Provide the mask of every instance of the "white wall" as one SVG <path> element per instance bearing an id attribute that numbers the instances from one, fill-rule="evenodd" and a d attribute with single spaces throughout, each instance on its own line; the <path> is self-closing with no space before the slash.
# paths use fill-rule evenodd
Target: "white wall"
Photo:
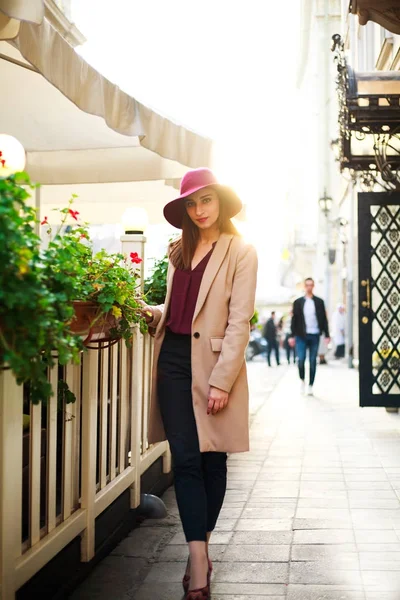
<path id="1" fill-rule="evenodd" d="M 144 182 L 59 186 L 42 186 L 41 191 L 41 201 L 40 220 L 47 216 L 50 224 L 54 224 L 60 222 L 60 213 L 56 209 L 65 208 L 73 193 L 78 195 L 73 204 L 73 209 L 78 211 L 80 220 L 90 223 L 90 233 L 95 252 L 104 247 L 108 252 L 119 252 L 121 248 L 120 237 L 123 232 L 121 219 L 126 208 L 136 206 L 145 208 L 149 219 L 149 223 L 145 233 L 147 240 L 145 255 L 145 276 L 151 269 L 155 259 L 159 259 L 165 254 L 169 239 L 180 232 L 164 221 L 163 212 L 164 205 L 178 195 L 177 190 L 161 181 Z M 41 235 L 47 235 L 44 230 Z"/>

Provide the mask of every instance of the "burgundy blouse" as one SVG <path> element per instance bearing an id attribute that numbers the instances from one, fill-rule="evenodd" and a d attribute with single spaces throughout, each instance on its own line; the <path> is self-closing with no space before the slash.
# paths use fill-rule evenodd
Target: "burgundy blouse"
<path id="1" fill-rule="evenodd" d="M 192 322 L 198 295 L 204 272 L 209 261 L 215 245 L 215 242 L 212 248 L 209 252 L 198 264 L 193 270 L 189 269 L 183 270 L 177 269 L 174 274 L 171 297 L 166 325 L 168 329 L 177 334 L 187 335 L 191 335 Z"/>

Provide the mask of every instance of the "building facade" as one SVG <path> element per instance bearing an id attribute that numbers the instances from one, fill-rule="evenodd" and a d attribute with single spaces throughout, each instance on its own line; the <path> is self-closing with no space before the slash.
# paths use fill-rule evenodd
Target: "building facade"
<path id="1" fill-rule="evenodd" d="M 301 12 L 301 38 L 300 57 L 297 76 L 297 85 L 298 129 L 301 146 L 301 156 L 293 186 L 290 192 L 294 206 L 292 232 L 290 243 L 293 259 L 293 276 L 300 292 L 303 277 L 313 276 L 317 285 L 317 293 L 324 297 L 329 317 L 332 313 L 336 304 L 344 298 L 341 287 L 338 283 L 338 274 L 342 269 L 333 246 L 339 237 L 338 225 L 338 210 L 341 186 L 341 178 L 331 150 L 331 140 L 336 137 L 337 123 L 337 103 L 335 85 L 335 66 L 332 61 L 330 49 L 332 36 L 341 29 L 341 0 L 303 0 Z"/>
<path id="2" fill-rule="evenodd" d="M 347 290 L 348 340 L 353 349 L 349 358 L 349 364 L 360 368 L 360 405 L 365 406 L 382 406 L 397 409 L 400 404 L 400 389 L 398 383 L 400 360 L 399 338 L 400 334 L 399 312 L 400 298 L 397 289 L 398 272 L 400 268 L 399 242 L 400 238 L 400 181 L 399 177 L 400 153 L 400 10 L 394 1 L 364 1 L 342 2 L 341 36 L 335 36 L 333 41 L 334 59 L 337 69 L 336 79 L 339 102 L 337 120 L 337 137 L 332 144 L 335 156 L 342 172 L 339 217 L 344 224 L 344 243 L 341 248 L 343 265 L 342 278 Z"/>

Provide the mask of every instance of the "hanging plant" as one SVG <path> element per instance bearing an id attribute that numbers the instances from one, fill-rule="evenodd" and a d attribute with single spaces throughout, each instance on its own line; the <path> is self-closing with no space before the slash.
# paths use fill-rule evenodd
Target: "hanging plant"
<path id="1" fill-rule="evenodd" d="M 104 249 L 94 254 L 90 238 L 88 224 L 80 221 L 79 211 L 71 209 L 75 196 L 73 196 L 67 208 L 60 209 L 61 223 L 54 234 L 46 216 L 41 225 L 47 225 L 48 251 L 55 253 L 55 259 L 62 253 L 68 264 L 74 264 L 75 278 L 73 296 L 74 315 L 70 322 L 70 330 L 83 338 L 86 344 L 95 341 L 114 341 L 123 338 L 129 347 L 132 343 L 132 326 L 138 324 L 142 333 L 147 332 L 147 326 L 142 314 L 143 302 L 140 286 L 140 274 L 138 267 L 142 261 L 138 254 L 133 252 L 128 256 L 121 253 L 109 253 Z M 67 266 L 63 261 L 55 260 L 53 268 L 54 275 L 59 275 Z"/>
<path id="2" fill-rule="evenodd" d="M 62 366 L 71 361 L 77 363 L 84 348 L 82 337 L 74 333 L 77 301 L 95 304 L 95 314 L 88 324 L 88 330 L 101 326 L 102 319 L 107 321 L 113 339 L 124 338 L 128 346 L 132 338 L 132 325 L 138 324 L 142 332 L 148 329 L 141 312 L 143 303 L 138 282 L 141 259 L 136 253 L 126 256 L 120 253 L 110 254 L 103 250 L 93 255 L 87 223 L 80 223 L 79 212 L 71 208 L 76 195 L 71 198 L 68 207 L 61 209 L 61 222 L 54 232 L 46 216 L 40 224 L 46 228 L 47 237 L 44 245 L 34 229 L 38 222 L 35 209 L 27 203 L 30 195 L 27 189 L 32 188 L 27 174 L 21 173 L 0 181 L 0 368 L 11 368 L 18 384 L 29 383 L 30 400 L 34 403 L 47 400 L 53 393 L 46 371 L 55 365 L 55 357 Z M 73 401 L 74 397 L 65 384 L 58 387 L 66 403 Z"/>
<path id="3" fill-rule="evenodd" d="M 71 300 L 74 296 L 78 266 L 70 257 L 67 248 L 50 246 L 42 251 L 40 238 L 33 229 L 37 222 L 36 211 L 26 203 L 30 195 L 24 186 L 32 188 L 26 174 L 20 173 L 0 181 L 0 365 L 4 368 L 11 368 L 18 384 L 29 382 L 30 397 L 33 403 L 47 400 L 53 392 L 47 376 L 47 369 L 53 367 L 57 356 L 60 364 L 64 365 L 70 361 L 77 362 L 82 348 L 81 340 L 70 331 L 69 324 L 74 314 Z"/>

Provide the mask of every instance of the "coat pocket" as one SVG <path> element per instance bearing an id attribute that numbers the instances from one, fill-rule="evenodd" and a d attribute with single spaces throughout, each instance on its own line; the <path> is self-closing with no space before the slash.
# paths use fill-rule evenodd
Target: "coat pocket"
<path id="1" fill-rule="evenodd" d="M 213 352 L 221 352 L 222 348 L 222 344 L 224 339 L 223 337 L 212 337 L 211 339 L 210 337 L 211 347 Z"/>

